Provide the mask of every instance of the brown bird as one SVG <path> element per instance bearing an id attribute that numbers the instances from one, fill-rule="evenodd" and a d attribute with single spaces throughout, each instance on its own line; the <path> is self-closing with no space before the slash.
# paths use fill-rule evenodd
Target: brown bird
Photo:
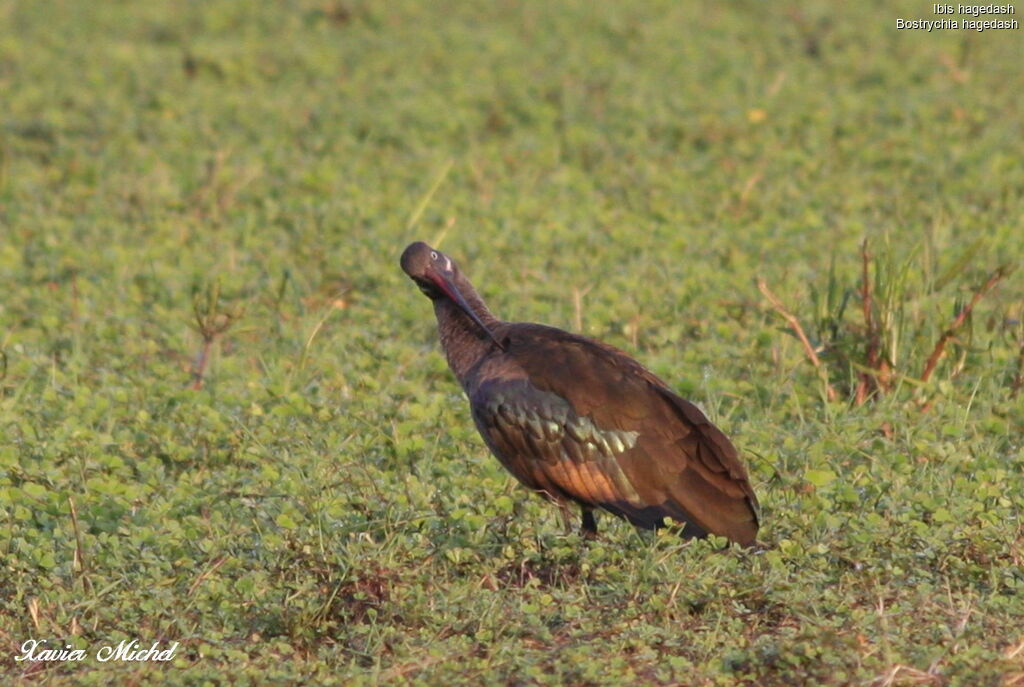
<path id="1" fill-rule="evenodd" d="M 591 538 L 597 531 L 593 510 L 599 508 L 622 517 L 638 527 L 650 529 L 664 526 L 666 517 L 683 525 L 683 536 L 721 535 L 746 547 L 755 544 L 760 509 L 745 468 L 730 440 L 693 404 L 676 395 L 660 379 L 622 351 L 598 341 L 540 324 L 503 322 L 494 317 L 452 258 L 418 241 L 407 247 L 401 258 L 401 267 L 432 301 L 447 362 L 469 398 L 474 422 L 490 450 L 520 482 L 559 505 L 565 513 L 573 501 L 582 507 L 582 534 Z"/>

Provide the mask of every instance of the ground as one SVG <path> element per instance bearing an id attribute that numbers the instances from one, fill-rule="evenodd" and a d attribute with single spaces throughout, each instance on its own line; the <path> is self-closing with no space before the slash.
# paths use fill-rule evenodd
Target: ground
<path id="1" fill-rule="evenodd" d="M 339 1 L 141 3 L 0 1 L 0 587 L 0 675 L 34 684 L 215 684 L 347 684 L 1024 685 L 1024 551 L 1021 369 L 1024 242 L 1024 104 L 1019 31 L 897 31 L 897 19 L 938 19 L 927 2 L 398 2 Z M 607 515 L 596 543 L 565 534 L 556 509 L 523 491 L 486 450 L 440 352 L 430 305 L 397 266 L 402 248 L 417 238 L 440 245 L 460 262 L 500 318 L 541 322 L 592 335 L 626 350 L 707 411 L 738 445 L 764 509 L 759 549 L 642 533 Z M 100 648 L 127 640 L 178 647 L 171 662 L 98 661 Z M 84 661 L 16 661 L 30 638 L 87 651 Z M 820 358 L 816 368 L 783 311 L 791 314 Z M 968 313 L 964 309 L 992 275 L 998 278 Z M 946 340 L 932 375 L 927 359 Z"/>

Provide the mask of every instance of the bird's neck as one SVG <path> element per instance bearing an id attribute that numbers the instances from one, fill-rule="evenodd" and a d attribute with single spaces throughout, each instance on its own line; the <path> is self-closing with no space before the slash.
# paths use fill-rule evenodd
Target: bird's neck
<path id="1" fill-rule="evenodd" d="M 440 338 L 449 366 L 467 392 L 470 373 L 482 358 L 497 348 L 493 340 L 469 317 L 453 302 L 447 298 L 441 298 L 434 301 L 434 308 L 438 323 Z M 476 292 L 471 287 L 462 289 L 463 295 L 470 306 L 483 323 L 493 332 L 501 323 L 488 309 Z"/>

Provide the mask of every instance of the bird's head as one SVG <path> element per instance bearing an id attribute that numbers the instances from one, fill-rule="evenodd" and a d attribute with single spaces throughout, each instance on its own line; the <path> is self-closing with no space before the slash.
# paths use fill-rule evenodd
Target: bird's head
<path id="1" fill-rule="evenodd" d="M 401 266 L 404 271 L 431 300 L 435 300 L 446 297 L 457 301 L 460 294 L 456 285 L 456 277 L 461 274 L 456 264 L 450 257 L 422 242 L 414 242 L 406 248 L 401 257 Z"/>
<path id="2" fill-rule="evenodd" d="M 492 332 L 483 322 L 479 315 L 467 299 L 465 293 L 474 293 L 471 285 L 462 274 L 456 263 L 447 255 L 432 248 L 424 242 L 414 242 L 407 247 L 401 257 L 400 263 L 403 270 L 417 285 L 422 292 L 433 301 L 448 299 L 474 321 L 500 348 L 504 348 Z"/>

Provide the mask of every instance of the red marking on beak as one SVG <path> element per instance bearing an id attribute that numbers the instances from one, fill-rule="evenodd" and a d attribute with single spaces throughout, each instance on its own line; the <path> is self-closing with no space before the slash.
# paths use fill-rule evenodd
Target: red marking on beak
<path id="1" fill-rule="evenodd" d="M 501 350 L 506 350 L 505 346 L 497 339 L 491 330 L 487 327 L 465 299 L 452 280 L 442 273 L 438 273 L 431 270 L 426 274 L 460 309 L 476 323 Z"/>

